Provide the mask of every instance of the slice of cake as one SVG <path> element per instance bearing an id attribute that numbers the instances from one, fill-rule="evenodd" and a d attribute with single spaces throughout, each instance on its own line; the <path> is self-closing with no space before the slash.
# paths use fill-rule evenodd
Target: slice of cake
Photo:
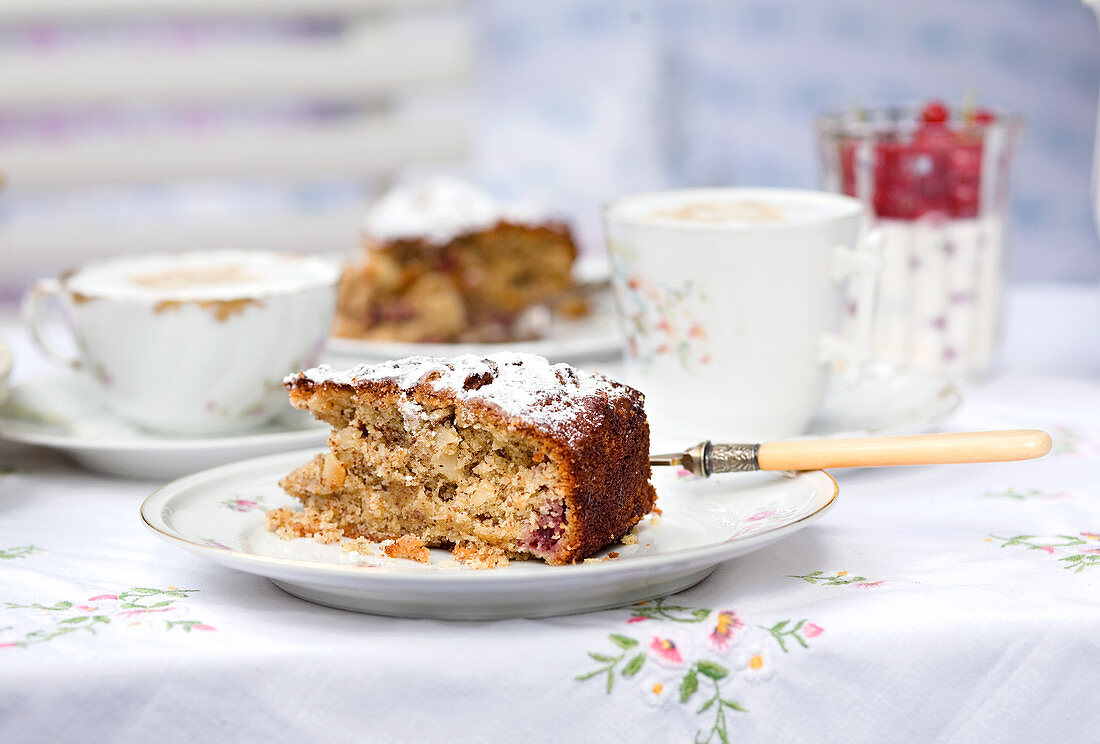
<path id="1" fill-rule="evenodd" d="M 537 335 L 554 304 L 575 313 L 579 294 L 573 289 L 572 270 L 577 250 L 567 224 L 544 218 L 536 207 L 500 202 L 469 184 L 450 178 L 437 178 L 416 189 L 399 188 L 388 193 L 369 210 L 364 221 L 364 251 L 361 260 L 345 268 L 339 286 L 335 335 L 348 337 L 413 342 L 480 342 L 513 340 Z"/>
<path id="2" fill-rule="evenodd" d="M 450 359 L 418 357 L 340 372 L 323 366 L 286 378 L 292 403 L 334 426 L 329 450 L 288 475 L 279 485 L 304 503 L 304 511 L 272 510 L 268 525 L 284 536 L 314 536 L 329 543 L 343 537 L 373 540 L 415 540 L 427 546 L 451 546 L 457 557 L 476 557 L 484 564 L 497 564 L 496 558 L 534 556 L 554 565 L 578 562 L 624 535 L 653 508 L 656 495 L 650 483 L 649 432 L 640 392 L 594 373 L 587 373 L 528 354 L 503 353 L 484 358 L 469 355 Z"/>

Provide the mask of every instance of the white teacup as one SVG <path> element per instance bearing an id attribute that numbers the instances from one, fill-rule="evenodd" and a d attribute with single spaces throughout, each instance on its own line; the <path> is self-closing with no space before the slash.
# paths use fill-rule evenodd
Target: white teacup
<path id="1" fill-rule="evenodd" d="M 760 441 L 802 434 L 821 404 L 829 365 L 857 370 L 866 352 L 878 265 L 873 243 L 863 232 L 864 205 L 852 198 L 821 192 L 781 189 L 724 188 L 683 190 L 626 196 L 607 204 L 604 215 L 614 273 L 613 286 L 627 344 L 627 380 L 646 395 L 646 407 L 655 433 L 727 441 Z M 854 314 L 855 339 L 842 339 L 834 334 L 843 311 Z M 845 282 L 858 281 L 855 307 L 844 308 Z"/>
<path id="2" fill-rule="evenodd" d="M 88 264 L 54 279 L 39 280 L 24 299 L 24 319 L 38 347 L 55 360 L 91 374 L 108 403 L 125 418 L 154 431 L 208 435 L 252 428 L 286 407 L 282 376 L 313 364 L 323 348 L 334 308 L 338 265 L 326 259 L 279 253 L 224 250 L 220 251 L 126 256 Z M 41 333 L 43 299 L 55 295 L 66 311 L 78 351 L 76 358 L 52 347 Z"/>

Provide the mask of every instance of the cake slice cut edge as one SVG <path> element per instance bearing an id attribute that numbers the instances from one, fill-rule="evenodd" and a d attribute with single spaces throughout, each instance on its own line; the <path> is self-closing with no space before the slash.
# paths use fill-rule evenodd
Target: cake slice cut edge
<path id="1" fill-rule="evenodd" d="M 273 509 L 268 525 L 284 536 L 314 536 L 326 542 L 343 537 L 391 541 L 408 536 L 433 547 L 454 546 L 456 558 L 476 559 L 481 565 L 501 565 L 492 557 L 539 558 L 554 566 L 578 562 L 628 533 L 653 507 L 656 495 L 649 481 L 649 433 L 640 392 L 593 373 L 585 373 L 529 355 L 500 354 L 487 358 L 469 356 L 447 359 L 420 357 L 342 372 L 320 367 L 286 379 L 292 402 L 333 426 L 329 449 L 281 480 L 282 487 L 305 505 L 301 513 Z"/>

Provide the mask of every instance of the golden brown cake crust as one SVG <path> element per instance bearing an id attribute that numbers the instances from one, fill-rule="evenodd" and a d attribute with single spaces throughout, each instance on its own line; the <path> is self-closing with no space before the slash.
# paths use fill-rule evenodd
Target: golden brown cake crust
<path id="1" fill-rule="evenodd" d="M 320 417 L 337 424 L 311 403 L 315 396 L 348 400 L 351 395 L 393 406 L 405 398 L 426 406 L 453 406 L 455 410 L 523 434 L 538 442 L 547 456 L 560 464 L 567 530 L 554 551 L 554 563 L 578 562 L 624 535 L 652 509 L 657 495 L 650 484 L 649 433 L 641 392 L 596 374 L 580 373 L 567 365 L 550 365 L 542 358 L 506 353 L 489 359 L 466 357 L 445 360 L 422 357 L 338 373 L 322 368 L 287 378 L 286 385 L 296 406 L 312 408 Z M 538 373 L 531 379 L 525 378 L 524 366 L 537 367 Z M 524 379 L 517 391 L 515 380 Z"/>

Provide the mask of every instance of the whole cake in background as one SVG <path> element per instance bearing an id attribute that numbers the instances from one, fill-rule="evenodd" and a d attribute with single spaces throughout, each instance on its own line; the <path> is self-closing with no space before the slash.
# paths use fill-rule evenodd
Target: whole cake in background
<path id="1" fill-rule="evenodd" d="M 550 307 L 570 315 L 584 314 L 584 305 L 572 294 L 572 270 L 577 250 L 568 224 L 546 218 L 532 205 L 501 202 L 476 187 L 454 178 L 437 177 L 416 188 L 395 188 L 370 207 L 363 224 L 364 250 L 360 260 L 345 269 L 340 282 L 335 334 L 346 337 L 402 342 L 495 342 L 537 337 L 549 318 Z"/>
<path id="2" fill-rule="evenodd" d="M 470 355 L 447 359 L 417 357 L 339 372 L 322 366 L 285 379 L 292 403 L 334 426 L 329 450 L 288 475 L 279 485 L 304 504 L 304 510 L 276 509 L 268 513 L 268 526 L 286 538 L 312 536 L 324 543 L 345 538 L 396 542 L 386 547 L 387 555 L 428 560 L 427 546 L 451 546 L 455 557 L 476 567 L 494 567 L 516 557 L 536 557 L 553 565 L 576 563 L 627 534 L 653 508 L 656 495 L 650 483 L 649 430 L 640 392 L 595 373 L 586 373 L 530 354 L 501 353 L 484 358 Z"/>

